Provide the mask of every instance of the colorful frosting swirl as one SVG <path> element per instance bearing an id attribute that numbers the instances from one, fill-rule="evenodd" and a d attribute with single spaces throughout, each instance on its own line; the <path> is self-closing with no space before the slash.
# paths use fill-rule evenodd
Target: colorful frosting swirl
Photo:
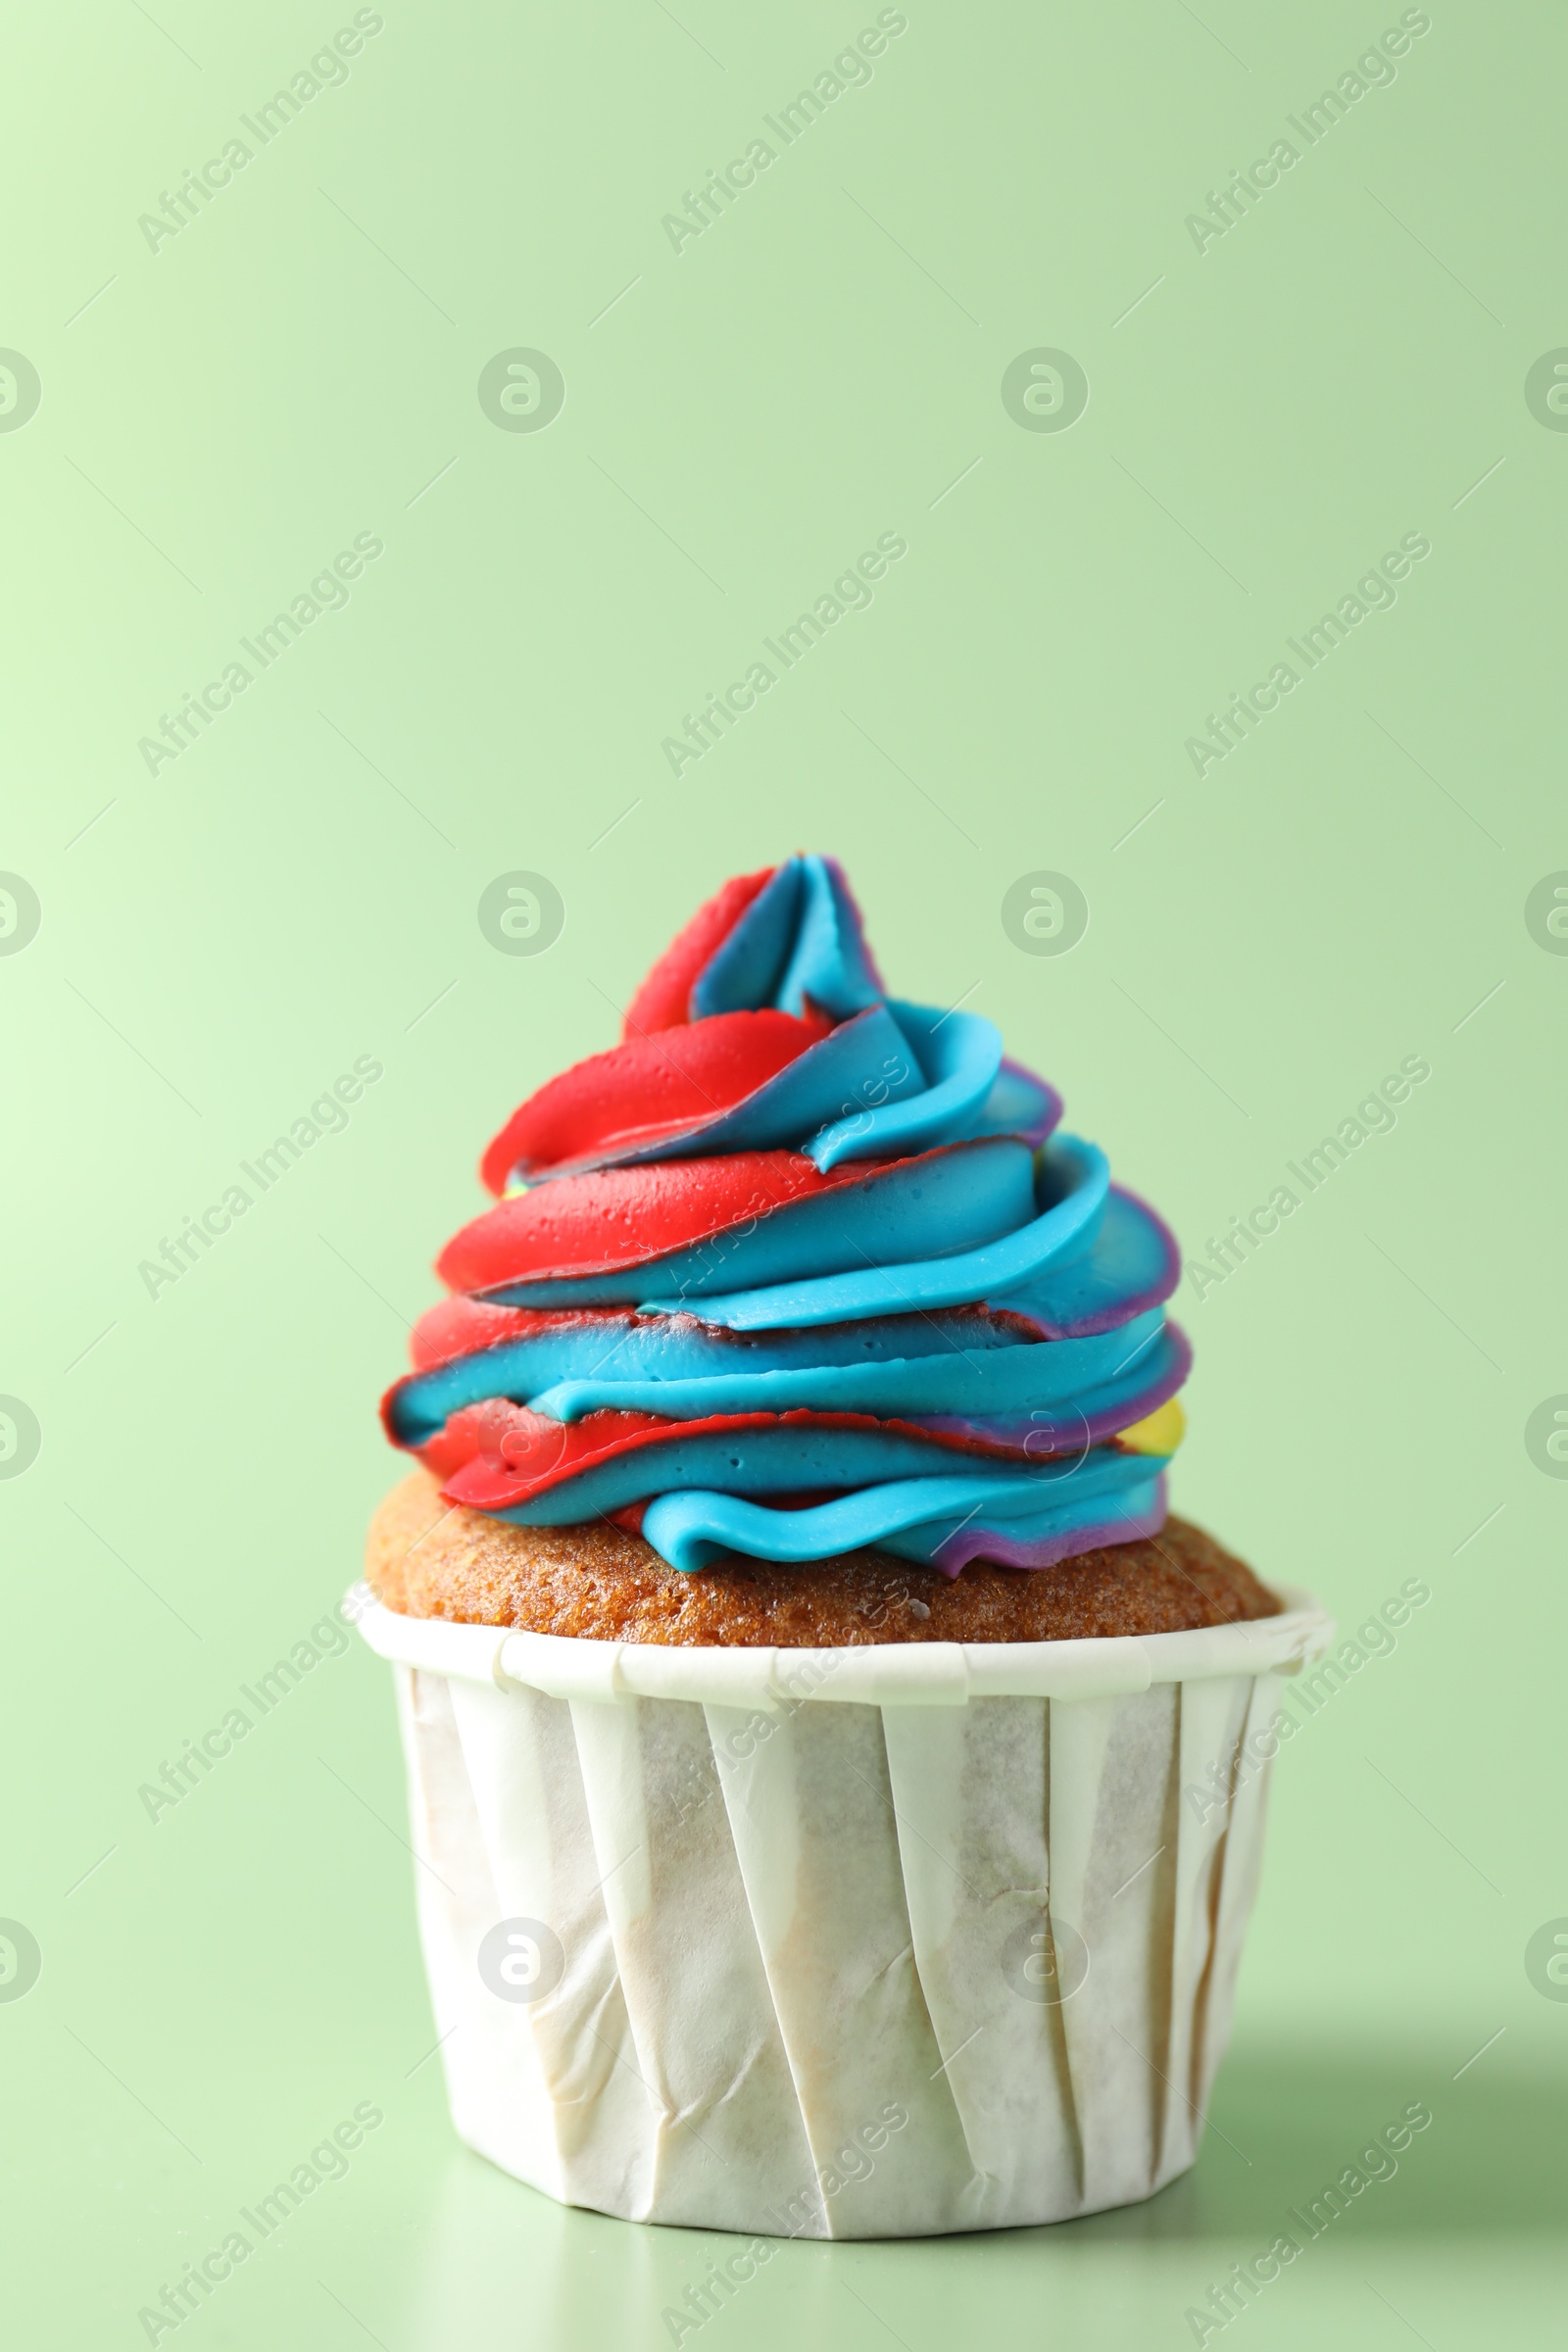
<path id="1" fill-rule="evenodd" d="M 1004 1056 L 999 1032 L 984 1016 L 888 998 L 865 944 L 858 907 L 835 860 L 804 855 L 726 884 L 689 922 L 636 992 L 618 1045 L 551 1080 L 517 1109 L 484 1153 L 480 1174 L 498 1203 L 455 1235 L 436 1265 L 452 1296 L 419 1319 L 411 1372 L 383 1399 L 387 1434 L 438 1475 L 449 1501 L 540 1527 L 607 1518 L 638 1530 L 678 1570 L 733 1555 L 800 1563 L 869 1545 L 956 1575 L 973 1558 L 1028 1569 L 1160 1529 L 1190 1348 L 1161 1310 L 1180 1273 L 1174 1240 L 1150 1208 L 1114 1185 L 1097 1146 L 1056 1132 L 1062 1104 L 1048 1084 Z"/>

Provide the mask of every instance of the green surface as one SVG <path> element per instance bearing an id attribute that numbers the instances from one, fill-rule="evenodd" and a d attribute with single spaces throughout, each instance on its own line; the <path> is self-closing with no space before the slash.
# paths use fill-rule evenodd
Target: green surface
<path id="1" fill-rule="evenodd" d="M 18 20 L 8 34 L 6 344 L 35 368 L 0 378 L 4 635 L 13 669 L 1 862 L 37 894 L 42 927 L 0 964 L 10 1140 L 1 1389 L 37 1416 L 38 1459 L 0 1485 L 7 1601 L 2 1912 L 38 1939 L 41 1978 L 0 2010 L 7 2340 L 110 2347 L 146 2341 L 136 2312 L 362 2101 L 385 2122 L 179 2333 L 194 2346 L 656 2346 L 709 2241 L 559 2211 L 453 2142 L 416 1948 L 389 1677 L 362 1648 L 330 1657 L 179 1805 L 149 1821 L 137 1789 L 332 1607 L 391 1469 L 373 1418 L 443 1238 L 477 1205 L 477 1148 L 523 1091 L 614 1035 L 615 1009 L 680 918 L 727 873 L 808 845 L 845 858 L 896 986 L 989 1012 L 1198 1254 L 1409 1055 L 1433 1074 L 1237 1272 L 1178 1306 L 1199 1348 L 1177 1503 L 1358 1626 L 1410 1577 L 1432 1597 L 1299 1734 L 1280 1763 L 1268 1867 L 1211 2132 L 1196 2174 L 1146 2208 L 1052 2231 L 906 2246 L 790 2247 L 702 2332 L 734 2343 L 1187 2343 L 1186 2311 L 1414 2097 L 1435 2115 L 1399 2165 L 1223 2332 L 1256 2346 L 1541 2344 L 1560 2322 L 1568 2012 L 1526 1945 L 1568 1909 L 1562 1821 L 1563 1529 L 1568 1488 L 1526 1449 L 1526 1422 L 1568 1388 L 1560 1176 L 1564 958 L 1529 897 L 1568 864 L 1558 701 L 1567 438 L 1535 365 L 1568 343 L 1561 274 L 1563 20 L 1545 6 L 1433 7 L 1430 29 L 1311 146 L 1287 126 L 1400 12 L 1159 1 L 1077 12 L 909 1 L 907 29 L 701 235 L 675 249 L 662 221 L 875 15 L 630 0 L 597 11 L 386 5 L 383 29 L 172 238 L 139 226 L 352 13 L 100 4 Z M 675 775 L 662 743 L 886 531 L 908 552 L 722 740 Z M 1239 747 L 1199 774 L 1186 743 L 1410 532 L 1432 550 Z M 362 1055 L 385 1074 L 181 1279 L 151 1296 L 139 1268 Z M 137 748 L 362 533 L 385 551 L 173 760 Z M 1020 954 L 1000 915 L 1011 885 L 1043 868 L 1072 877 L 1091 920 L 1069 955 Z M 497 954 L 475 911 L 492 881 L 521 869 L 550 878 L 566 921 L 546 955 Z M 549 355 L 566 391 L 545 430 L 499 430 L 476 391 L 488 363 L 518 348 Z M 1004 373 L 1040 348 L 1076 360 L 1090 398 L 1068 430 L 1020 430 Z M 1200 249 L 1186 216 L 1281 136 L 1303 152 L 1250 213 Z"/>

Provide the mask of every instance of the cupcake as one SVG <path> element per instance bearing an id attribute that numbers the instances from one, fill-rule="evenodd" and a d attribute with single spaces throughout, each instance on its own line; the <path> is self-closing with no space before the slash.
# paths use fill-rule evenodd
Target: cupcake
<path id="1" fill-rule="evenodd" d="M 979 1014 L 889 997 L 837 863 L 806 855 L 725 884 L 657 961 L 626 1011 L 620 1043 L 550 1081 L 511 1114 L 479 1163 L 492 1200 L 436 1261 L 448 1296 L 415 1327 L 412 1369 L 383 1399 L 386 1434 L 418 1463 L 371 1522 L 362 1630 L 398 1666 L 422 1936 L 456 2127 L 466 2142 L 552 2196 L 624 2217 L 744 2231 L 762 2261 L 772 2235 L 905 2235 L 1053 2221 L 1146 2196 L 1194 2161 L 1254 1884 L 1281 1686 L 1333 1633 L 1305 1595 L 1271 1591 L 1209 1536 L 1166 1512 L 1190 1348 L 1163 1310 L 1180 1269 L 1171 1234 L 1087 1142 L 1060 1132 L 1061 1102 Z"/>

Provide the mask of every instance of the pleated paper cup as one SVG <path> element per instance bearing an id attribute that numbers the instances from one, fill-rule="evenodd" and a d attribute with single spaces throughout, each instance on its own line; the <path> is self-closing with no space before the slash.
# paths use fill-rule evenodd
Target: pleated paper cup
<path id="1" fill-rule="evenodd" d="M 891 1643 L 817 1650 L 628 1645 L 407 1618 L 373 1604 L 358 1613 L 371 1648 L 395 1662 L 410 1786 L 420 1929 L 453 2116 L 462 2139 L 513 2175 L 564 2202 L 632 2219 L 772 2236 L 902 2236 L 1049 2223 L 1145 2198 L 1192 2165 L 1228 2027 L 1244 1933 L 1256 1885 L 1282 1681 L 1324 1651 L 1335 1628 L 1307 1594 L 1287 1591 L 1283 1616 L 1157 1637 L 1008 1644 Z"/>

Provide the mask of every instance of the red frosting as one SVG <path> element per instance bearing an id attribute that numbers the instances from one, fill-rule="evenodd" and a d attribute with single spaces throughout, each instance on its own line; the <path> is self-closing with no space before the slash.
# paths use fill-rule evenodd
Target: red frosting
<path id="1" fill-rule="evenodd" d="M 690 1022 L 690 993 L 710 960 L 778 867 L 769 866 L 748 875 L 732 877 L 692 917 L 648 973 L 629 1004 L 622 1023 L 625 1039 Z"/>
<path id="2" fill-rule="evenodd" d="M 441 1480 L 446 1499 L 489 1512 L 513 1508 L 613 1456 L 699 1436 L 778 1428 L 896 1432 L 958 1455 L 1031 1459 L 1024 1450 L 970 1436 L 959 1437 L 895 1418 L 797 1409 L 782 1413 L 757 1412 L 679 1421 L 647 1412 L 598 1410 L 573 1423 L 562 1423 L 505 1399 L 491 1399 L 456 1411 L 439 1434 L 418 1450 L 420 1459 Z"/>
<path id="3" fill-rule="evenodd" d="M 484 1291 L 510 1284 L 585 1277 L 628 1268 L 701 1242 L 793 1202 L 825 1194 L 847 1183 L 864 1183 L 911 1163 L 907 1160 L 846 1162 L 823 1174 L 803 1154 L 786 1151 L 763 1151 L 593 1172 L 554 1181 L 503 1201 L 458 1232 L 437 1260 L 436 1273 L 452 1290 Z"/>
<path id="4" fill-rule="evenodd" d="M 610 1153 L 665 1142 L 734 1107 L 832 1031 L 833 1022 L 814 1010 L 801 1018 L 775 1009 L 728 1012 L 652 1035 L 638 1034 L 607 1053 L 587 1057 L 548 1082 L 517 1108 L 484 1152 L 479 1173 L 489 1192 L 500 1197 L 514 1171 L 529 1180 Z"/>
<path id="5" fill-rule="evenodd" d="M 416 1374 L 496 1346 L 590 1322 L 607 1329 L 616 1323 L 629 1324 L 636 1318 L 630 1306 L 594 1306 L 577 1309 L 537 1309 L 506 1306 L 488 1300 L 459 1296 L 443 1299 L 418 1317 L 411 1339 L 411 1360 Z"/>

